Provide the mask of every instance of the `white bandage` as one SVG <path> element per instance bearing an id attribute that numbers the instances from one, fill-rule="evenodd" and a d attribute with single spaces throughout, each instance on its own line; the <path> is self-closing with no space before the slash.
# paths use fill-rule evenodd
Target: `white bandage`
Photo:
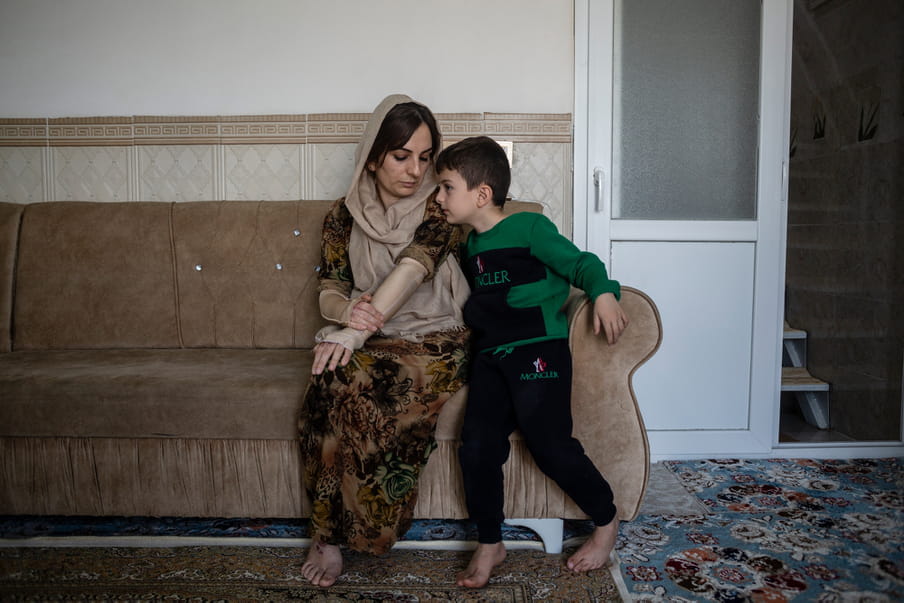
<path id="1" fill-rule="evenodd" d="M 362 331 L 346 327 L 341 329 L 334 327 L 325 327 L 317 333 L 315 339 L 318 343 L 325 342 L 338 344 L 350 350 L 355 350 L 360 348 L 372 333 L 366 331 Z"/>
<path id="2" fill-rule="evenodd" d="M 412 258 L 405 257 L 401 259 L 393 270 L 379 286 L 373 294 L 371 304 L 383 314 L 384 322 L 388 322 L 410 297 L 423 281 L 427 274 L 427 268 Z"/>
<path id="3" fill-rule="evenodd" d="M 321 316 L 325 319 L 343 326 L 347 326 L 353 309 L 359 298 L 350 299 L 338 291 L 331 289 L 323 289 L 319 295 L 319 307 Z"/>
<path id="4" fill-rule="evenodd" d="M 370 303 L 383 314 L 384 322 L 389 321 L 404 304 L 423 281 L 427 273 L 427 269 L 417 261 L 406 257 L 401 260 L 374 292 Z M 316 340 L 338 344 L 351 350 L 359 349 L 373 333 L 347 327 L 342 329 L 331 327 L 325 327 L 318 332 Z M 338 292 L 332 290 L 332 295 L 327 296 L 327 305 L 336 304 L 330 308 L 333 316 L 344 316 L 346 325 L 352 309 L 357 300 L 348 300 Z M 323 290 L 320 295 L 321 311 L 325 318 L 339 322 L 328 316 L 324 308 L 324 294 L 330 290 Z M 340 305 L 340 298 L 348 310 L 337 311 Z"/>

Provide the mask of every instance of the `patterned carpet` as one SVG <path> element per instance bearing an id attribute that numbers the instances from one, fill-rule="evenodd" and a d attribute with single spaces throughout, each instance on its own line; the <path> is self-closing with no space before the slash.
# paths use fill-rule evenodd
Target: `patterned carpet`
<path id="1" fill-rule="evenodd" d="M 668 461 L 663 464 L 710 510 L 706 515 L 644 515 L 621 527 L 617 549 L 629 598 L 638 601 L 904 601 L 904 463 L 899 459 L 832 460 L 744 460 Z"/>
<path id="2" fill-rule="evenodd" d="M 0 548 L 0 601 L 96 600 L 257 601 L 404 601 L 504 601 L 509 602 L 552 601 L 621 601 L 613 576 L 605 569 L 578 575 L 563 568 L 562 557 L 533 550 L 513 550 L 491 584 L 477 592 L 454 585 L 455 573 L 465 566 L 470 555 L 468 551 L 393 550 L 389 560 L 356 553 L 346 556 L 345 572 L 335 586 L 325 589 L 310 586 L 300 573 L 301 550 L 293 547 L 223 546 L 193 546 L 168 548 Z"/>
<path id="3" fill-rule="evenodd" d="M 889 601 L 904 601 L 904 459 L 820 460 L 727 460 L 669 461 L 653 465 L 648 491 L 638 519 L 621 525 L 616 550 L 620 563 L 615 581 L 623 598 L 636 601 Z M 231 586 L 278 588 L 248 598 L 298 598 L 310 600 L 467 600 L 468 593 L 451 585 L 451 576 L 466 563 L 475 535 L 470 522 L 418 521 L 389 559 L 349 558 L 346 575 L 326 598 L 323 591 L 286 580 L 290 572 L 297 572 L 298 546 L 305 546 L 305 521 L 164 519 L 142 518 L 44 518 L 0 517 L 0 595 L 7 596 L 16 580 L 37 578 L 46 585 L 58 567 L 78 568 L 76 561 L 112 555 L 112 566 L 155 571 L 153 559 L 192 554 L 210 559 L 202 542 L 189 547 L 166 544 L 166 538 L 211 538 L 217 552 L 238 557 L 254 550 L 260 559 L 292 558 L 291 568 L 274 577 L 244 579 L 241 562 L 225 576 L 184 560 L 181 572 L 210 580 L 233 580 Z M 564 555 L 546 555 L 532 531 L 506 526 L 504 537 L 514 551 L 479 600 L 559 600 L 582 601 L 619 600 L 607 571 L 593 572 L 587 582 L 561 573 L 562 561 L 591 529 L 586 522 L 566 521 L 566 550 Z M 97 544 L 119 542 L 115 548 L 73 549 L 66 563 L 48 565 L 50 574 L 40 574 L 40 549 L 36 545 L 51 543 L 57 552 L 91 539 Z M 124 548 L 123 537 L 136 547 L 162 541 L 164 546 L 138 560 L 126 561 L 146 549 Z M 202 584 L 186 579 L 184 596 L 204 600 Z M 261 546 L 231 546 L 234 538 Z M 74 551 L 92 551 L 79 556 Z"/>

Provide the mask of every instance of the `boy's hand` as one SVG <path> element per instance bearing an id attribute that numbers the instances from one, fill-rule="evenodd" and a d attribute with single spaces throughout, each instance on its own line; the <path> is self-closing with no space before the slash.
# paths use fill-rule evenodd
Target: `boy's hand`
<path id="1" fill-rule="evenodd" d="M 623 310 L 615 297 L 613 293 L 605 293 L 598 296 L 594 303 L 594 314 L 593 318 L 594 334 L 599 335 L 601 326 L 605 332 L 607 340 L 610 345 L 616 343 L 629 322 L 628 316 Z"/>

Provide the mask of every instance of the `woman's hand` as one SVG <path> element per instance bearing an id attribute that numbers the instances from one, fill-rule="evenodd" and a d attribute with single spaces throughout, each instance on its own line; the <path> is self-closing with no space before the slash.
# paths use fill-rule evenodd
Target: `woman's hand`
<path id="1" fill-rule="evenodd" d="M 356 302 L 350 314 L 347 326 L 359 330 L 374 333 L 380 330 L 384 325 L 384 315 L 371 304 L 372 298 L 371 294 L 364 294 Z"/>
<path id="2" fill-rule="evenodd" d="M 351 358 L 353 351 L 345 347 L 340 344 L 331 342 L 320 342 L 313 348 L 314 358 L 312 366 L 312 374 L 321 374 L 327 367 L 331 372 L 339 365 L 343 366 L 347 365 Z"/>

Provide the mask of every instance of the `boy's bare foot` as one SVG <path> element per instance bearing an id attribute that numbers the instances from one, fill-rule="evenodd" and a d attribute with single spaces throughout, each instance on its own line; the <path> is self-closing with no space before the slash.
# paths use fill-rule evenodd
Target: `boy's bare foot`
<path id="1" fill-rule="evenodd" d="M 480 543 L 475 551 L 467 568 L 457 575 L 457 585 L 472 588 L 483 588 L 489 580 L 493 569 L 504 561 L 506 554 L 505 548 L 502 542 L 487 544 Z"/>
<path id="2" fill-rule="evenodd" d="M 571 570 L 577 572 L 584 572 L 600 568 L 608 565 L 610 555 L 614 547 L 618 531 L 618 520 L 614 519 L 608 525 L 596 527 L 588 540 L 567 560 L 567 567 Z"/>
<path id="3" fill-rule="evenodd" d="M 335 545 L 326 544 L 316 539 L 311 545 L 306 561 L 302 567 L 302 573 L 307 580 L 315 586 L 328 587 L 334 584 L 342 572 L 343 564 L 340 548 Z"/>

